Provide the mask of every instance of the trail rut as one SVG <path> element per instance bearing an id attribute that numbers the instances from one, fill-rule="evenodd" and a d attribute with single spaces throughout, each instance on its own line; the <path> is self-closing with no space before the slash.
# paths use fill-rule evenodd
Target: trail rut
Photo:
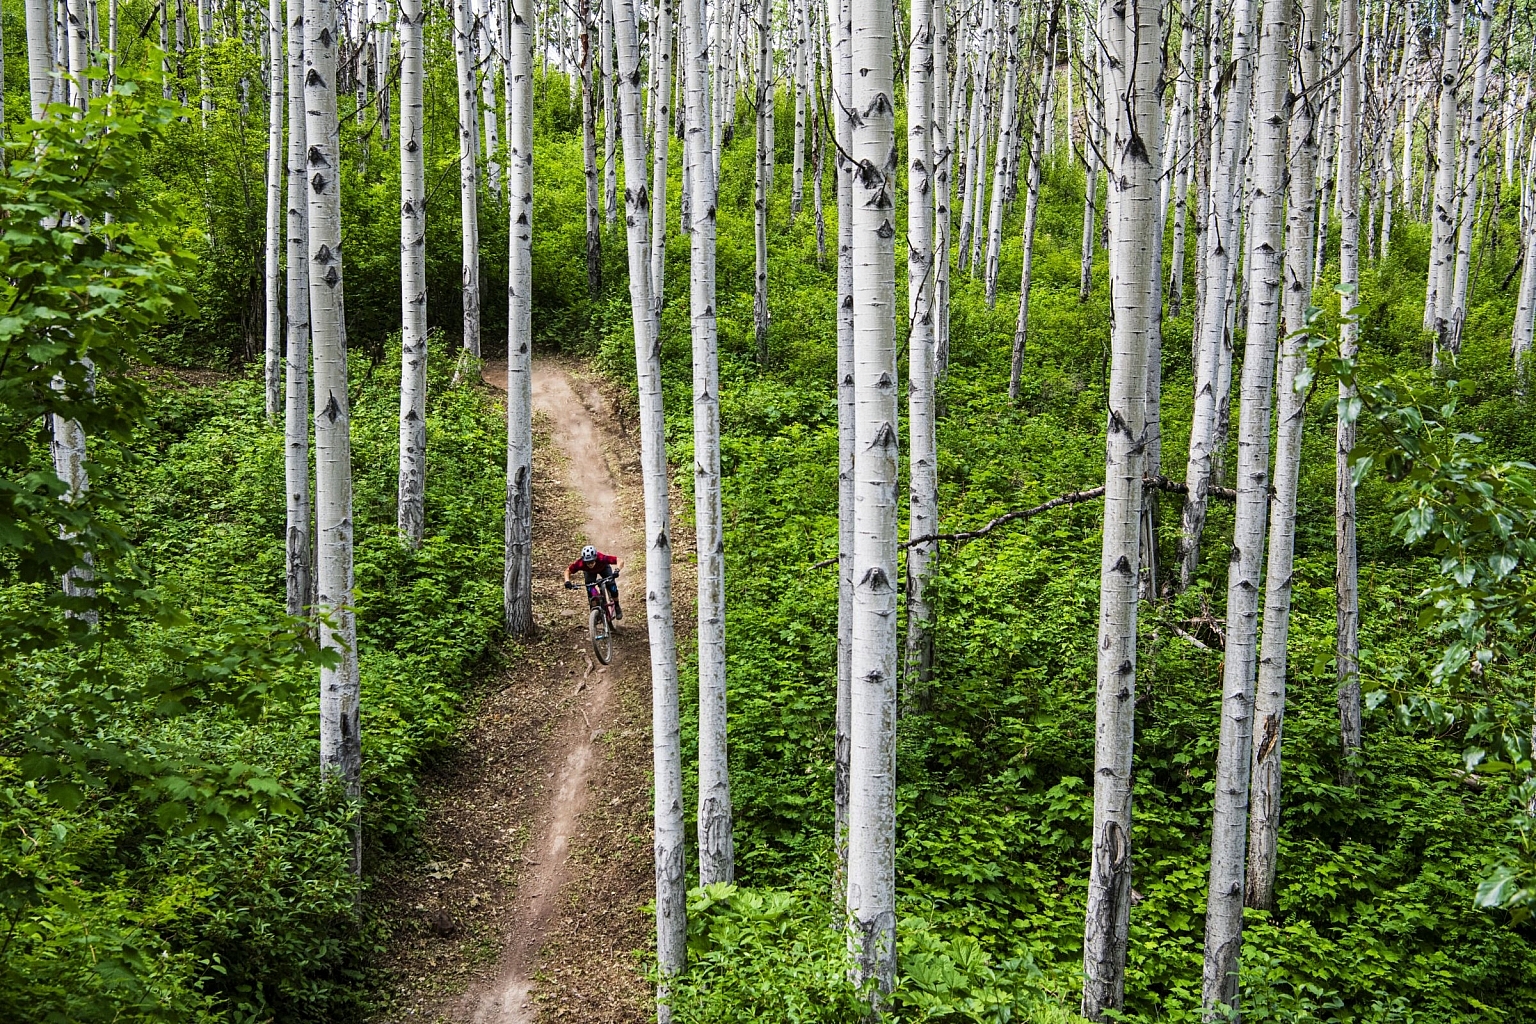
<path id="1" fill-rule="evenodd" d="M 535 472 L 535 617 L 541 632 L 485 702 L 459 751 L 436 780 L 424 837 L 435 858 L 419 876 L 400 880 L 393 902 L 413 920 L 399 924 L 393 970 L 398 990 L 388 1021 L 451 1021 L 466 1024 L 534 1024 L 539 1021 L 624 1022 L 646 1020 L 644 989 L 628 952 L 645 944 L 645 920 L 639 911 L 649 882 L 648 657 L 643 610 L 638 465 L 607 395 L 574 364 L 538 359 L 532 380 L 539 444 Z M 620 589 L 628 625 L 620 623 L 611 666 L 598 666 L 587 642 L 582 594 L 563 590 L 559 579 L 584 542 L 626 558 Z M 505 363 L 488 363 L 486 383 L 505 389 Z"/>

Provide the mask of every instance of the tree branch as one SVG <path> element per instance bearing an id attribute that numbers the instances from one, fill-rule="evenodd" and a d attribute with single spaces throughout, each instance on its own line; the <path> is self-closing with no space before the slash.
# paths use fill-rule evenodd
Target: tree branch
<path id="1" fill-rule="evenodd" d="M 1098 499 L 1104 497 L 1104 486 L 1064 494 L 1034 507 L 1004 513 L 975 530 L 924 535 L 901 544 L 900 549 L 907 549 L 919 545 L 942 541 L 961 543 L 983 537 L 1008 523 L 1031 518 L 1057 508 Z M 1172 480 L 1164 476 L 1144 477 L 1144 488 L 1182 494 L 1188 494 L 1188 486 L 1185 482 Z M 1236 501 L 1236 493 L 1234 489 L 1211 486 L 1208 490 L 1208 497 L 1227 502 Z M 812 564 L 812 570 L 829 567 L 837 562 L 836 556 Z"/>

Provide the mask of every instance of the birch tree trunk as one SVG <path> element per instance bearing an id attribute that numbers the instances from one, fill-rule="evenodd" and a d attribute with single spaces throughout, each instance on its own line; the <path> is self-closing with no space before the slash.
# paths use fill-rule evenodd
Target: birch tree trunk
<path id="1" fill-rule="evenodd" d="M 282 0 L 269 0 L 267 22 L 268 68 L 268 145 L 266 175 L 267 201 L 264 246 L 265 347 L 264 356 L 265 410 L 269 423 L 275 423 L 282 401 L 283 310 L 280 283 L 280 266 L 283 243 L 283 174 L 284 170 L 283 123 L 285 108 L 283 29 L 284 22 Z"/>
<path id="2" fill-rule="evenodd" d="M 907 208 L 908 279 L 909 538 L 917 539 L 938 532 L 935 379 L 934 266 L 933 147 L 934 12 L 931 0 L 912 0 L 907 89 L 908 173 Z M 906 701 L 921 700 L 931 677 L 933 611 L 926 593 L 937 549 L 936 541 L 908 547 L 907 562 Z"/>
<path id="3" fill-rule="evenodd" d="M 501 6 L 493 0 L 474 0 L 472 32 L 475 43 L 476 66 L 479 70 L 480 106 L 483 124 L 484 142 L 482 151 L 486 170 L 486 185 L 492 196 L 499 200 L 501 189 L 501 170 L 497 158 L 500 148 L 495 90 L 497 73 L 502 62 L 498 26 L 499 18 L 494 12 Z"/>
<path id="4" fill-rule="evenodd" d="M 1321 76 L 1320 31 L 1324 0 L 1303 0 L 1299 19 L 1297 70 L 1300 85 L 1291 110 L 1289 196 L 1284 278 L 1284 328 L 1276 383 L 1278 419 L 1265 596 L 1255 695 L 1254 721 L 1257 734 L 1253 752 L 1246 905 L 1260 909 L 1273 909 L 1277 838 L 1281 801 L 1281 749 L 1286 693 L 1288 637 L 1293 577 L 1294 539 L 1305 402 L 1296 388 L 1306 364 L 1304 327 L 1311 298 L 1312 234 L 1316 193 L 1313 187 L 1317 149 L 1317 86 Z"/>
<path id="5" fill-rule="evenodd" d="M 604 222 L 610 226 L 617 221 L 617 149 L 622 127 L 616 115 L 614 76 L 614 0 L 598 0 L 601 4 L 600 53 L 599 69 L 602 81 L 604 156 Z"/>
<path id="6" fill-rule="evenodd" d="M 638 23 L 633 0 L 613 0 L 624 152 L 627 256 L 639 387 L 646 538 L 646 589 L 652 677 L 655 816 L 654 829 L 658 959 L 663 977 L 679 973 L 686 965 L 686 904 L 680 734 L 676 654 L 672 615 L 670 518 L 659 349 L 654 332 L 658 312 L 650 286 L 649 203 L 644 135 L 641 121 Z M 689 54 L 691 76 L 699 73 L 693 63 L 705 58 L 699 29 L 699 0 L 684 0 L 687 38 L 695 42 Z M 658 995 L 658 1019 L 670 1020 L 664 984 Z"/>
<path id="7" fill-rule="evenodd" d="M 1105 107 L 1109 163 L 1110 289 L 1116 312 L 1112 325 L 1098 639 L 1093 821 L 1085 928 L 1082 1015 L 1096 1021 L 1123 1007 L 1131 890 L 1131 820 L 1139 545 L 1143 493 L 1142 472 L 1148 342 L 1161 311 L 1148 302 L 1161 265 L 1156 246 L 1161 129 L 1162 35 L 1159 0 L 1138 0 L 1124 5 L 1100 3 L 1099 32 L 1105 51 L 1103 93 L 1124 100 Z"/>
<path id="8" fill-rule="evenodd" d="M 1486 96 L 1491 60 L 1492 13 L 1487 0 L 1473 0 L 1473 11 L 1480 27 L 1471 101 L 1471 123 L 1467 130 L 1463 179 L 1464 185 L 1459 198 L 1459 219 L 1452 288 L 1446 311 L 1448 326 L 1444 345 L 1453 356 L 1459 353 L 1462 329 L 1466 314 L 1472 250 L 1476 227 L 1480 179 L 1486 121 Z"/>
<path id="9" fill-rule="evenodd" d="M 1183 510 L 1180 549 L 1180 583 L 1187 587 L 1197 566 L 1212 470 L 1213 454 L 1217 451 L 1221 366 L 1226 334 L 1226 310 L 1229 302 L 1238 236 L 1237 204 L 1242 191 L 1242 154 L 1246 147 L 1246 135 L 1252 80 L 1251 56 L 1254 12 L 1251 0 L 1234 0 L 1232 12 L 1231 82 L 1212 168 L 1209 207 L 1204 238 L 1206 248 L 1195 395 L 1188 462 L 1185 477 L 1189 492 Z"/>
<path id="10" fill-rule="evenodd" d="M 652 56 L 656 71 L 655 114 L 652 124 L 652 177 L 651 182 L 652 218 L 651 287 L 658 309 L 663 305 L 665 260 L 669 149 L 672 125 L 672 112 L 669 101 L 673 91 L 673 44 L 672 0 L 657 0 L 655 46 Z"/>
<path id="11" fill-rule="evenodd" d="M 1527 377 L 1527 357 L 1532 347 L 1533 329 L 1536 325 L 1536 217 L 1526 217 L 1523 230 L 1523 254 L 1516 312 L 1512 332 L 1511 357 L 1523 387 Z M 1536 168 L 1536 161 L 1528 161 L 1525 174 L 1526 188 L 1530 188 L 1530 180 Z"/>
<path id="12" fill-rule="evenodd" d="M 507 631 L 514 636 L 531 636 L 534 629 L 531 592 L 532 570 L 531 528 L 532 524 L 531 472 L 532 468 L 532 356 L 533 86 L 532 10 L 535 0 L 509 0 L 508 53 L 505 85 L 509 188 L 509 320 L 507 393 L 508 411 L 507 484 L 505 517 L 504 608 Z"/>
<path id="13" fill-rule="evenodd" d="M 87 16 L 84 0 L 68 0 L 65 6 L 66 16 L 65 27 L 67 46 L 67 103 L 83 112 L 88 102 L 85 73 L 87 66 Z"/>
<path id="14" fill-rule="evenodd" d="M 948 73 L 950 38 L 946 0 L 934 0 L 932 12 L 934 44 L 933 54 L 934 70 L 933 102 L 934 120 L 931 146 L 934 171 L 933 277 L 934 282 L 935 336 L 934 372 L 936 381 L 943 379 L 948 359 L 950 295 L 949 290 L 952 167 L 954 163 L 954 128 L 951 118 L 950 78 Z"/>
<path id="15" fill-rule="evenodd" d="M 693 404 L 695 527 L 698 556 L 699 756 L 699 791 L 697 815 L 700 885 L 734 881 L 734 857 L 728 764 L 725 642 L 724 549 L 721 503 L 718 350 L 716 311 L 716 206 L 712 200 L 695 202 L 690 230 L 690 317 L 693 364 Z M 695 197 L 714 197 L 718 191 L 707 133 L 709 116 L 702 79 L 707 67 L 702 59 L 690 60 L 685 165 Z"/>
<path id="16" fill-rule="evenodd" d="M 334 0 L 305 0 L 304 41 L 308 200 L 309 289 L 314 351 L 314 397 L 318 558 L 317 611 L 321 614 L 320 644 L 339 655 L 335 664 L 321 668 L 320 743 L 322 773 L 339 779 L 349 800 L 360 800 L 361 758 L 356 620 L 350 602 L 353 589 L 353 538 L 347 357 L 342 276 L 339 143 L 336 90 L 338 29 Z M 354 875 L 361 872 L 360 813 L 355 811 L 351 865 Z"/>
<path id="17" fill-rule="evenodd" d="M 1013 342 L 1009 390 L 1009 401 L 1015 405 L 1019 402 L 1023 360 L 1027 341 L 1029 321 L 1028 305 L 1031 288 L 1033 246 L 1040 200 L 1042 161 L 1046 139 L 1046 131 L 1051 112 L 1054 60 L 1048 57 L 1041 78 L 1040 93 L 1033 121 L 1027 178 L 1027 190 L 1021 256 L 1021 279 L 1019 305 Z M 1050 8 L 1047 36 L 1047 54 L 1053 53 L 1057 38 L 1061 5 L 1057 1 Z"/>
<path id="18" fill-rule="evenodd" d="M 988 224 L 984 279 L 987 306 L 995 307 L 997 279 L 1000 257 L 1006 183 L 1012 175 L 1012 164 L 1016 147 L 1016 112 L 1018 85 L 1018 68 L 1020 60 L 1019 19 L 1022 3 L 1008 1 L 1003 43 L 1005 68 Z"/>
<path id="19" fill-rule="evenodd" d="M 1259 51 L 1253 188 L 1248 205 L 1247 264 L 1250 294 L 1242 372 L 1234 539 L 1229 560 L 1222 707 L 1216 774 L 1202 992 L 1206 1016 L 1238 1012 L 1238 967 L 1241 954 L 1258 615 L 1268 506 L 1270 423 L 1276 337 L 1279 323 L 1283 264 L 1283 215 L 1290 99 L 1288 66 L 1292 0 L 1265 0 Z"/>
<path id="20" fill-rule="evenodd" d="M 1083 213 L 1079 291 L 1080 302 L 1086 302 L 1091 294 L 1094 256 L 1098 227 L 1098 193 L 1101 150 L 1106 141 L 1098 127 L 1102 122 L 1102 105 L 1098 103 L 1096 91 L 1095 105 L 1100 115 L 1096 118 L 1085 100 L 1084 146 L 1086 156 L 1085 183 L 1085 197 Z"/>
<path id="21" fill-rule="evenodd" d="M 1180 39 L 1179 76 L 1175 86 L 1175 104 L 1179 129 L 1165 144 L 1165 151 L 1171 150 L 1173 155 L 1173 173 L 1170 187 L 1173 210 L 1173 236 L 1168 284 L 1168 315 L 1175 318 L 1181 315 L 1183 302 L 1188 197 L 1191 157 L 1188 142 L 1194 135 L 1195 42 L 1198 34 L 1193 0 L 1180 0 Z"/>
<path id="22" fill-rule="evenodd" d="M 589 299 L 596 301 L 601 295 L 601 234 L 599 204 L 599 189 L 596 138 L 596 97 L 593 78 L 594 74 L 591 46 L 592 24 L 591 0 L 580 0 L 578 11 L 579 26 L 580 76 L 584 167 L 586 191 L 586 224 L 585 247 Z M 608 0 L 595 0 L 602 4 Z"/>
<path id="23" fill-rule="evenodd" d="M 46 115 L 46 106 L 51 101 L 53 60 L 50 41 L 50 25 L 52 13 L 50 0 L 26 0 L 25 11 L 28 64 L 28 78 L 32 120 L 41 121 Z"/>
<path id="24" fill-rule="evenodd" d="M 1355 444 L 1355 422 L 1342 414 L 1345 401 L 1353 395 L 1353 389 L 1340 385 L 1340 413 L 1336 428 L 1336 656 L 1341 747 L 1346 758 L 1361 747 L 1361 715 L 1358 670 L 1358 591 L 1354 484 L 1348 457 Z M 1341 173 L 1340 358 L 1353 359 L 1358 349 L 1358 327 L 1353 315 L 1358 299 L 1358 146 L 1359 88 L 1357 75 L 1345 73 L 1341 86 Z M 1358 0 L 1340 0 L 1340 36 L 1346 53 L 1351 52 L 1359 37 Z M 1444 88 L 1450 96 L 1451 138 L 1441 138 L 1441 157 L 1448 159 L 1446 147 L 1454 142 L 1458 61 L 1448 62 Z M 1449 19 L 1454 18 L 1458 43 L 1463 0 L 1448 0 L 1448 38 L 1451 32 Z M 1440 231 L 1441 206 L 1437 188 L 1436 231 Z M 1446 103 L 1443 95 L 1441 131 L 1445 132 Z M 1454 203 L 1455 172 L 1452 167 L 1450 179 Z"/>
<path id="25" fill-rule="evenodd" d="M 426 444 L 427 283 L 426 266 L 426 178 L 424 154 L 423 83 L 424 11 L 420 0 L 399 0 L 401 55 L 400 91 L 401 119 L 400 123 L 402 362 L 399 426 L 399 453 L 397 511 L 398 529 L 407 547 L 419 547 L 424 533 L 424 503 Z"/>
<path id="26" fill-rule="evenodd" d="M 963 271 L 966 265 L 965 256 L 972 228 L 973 209 L 972 202 L 977 126 L 980 115 L 980 90 L 976 77 L 976 64 L 971 37 L 971 15 L 965 11 L 960 18 L 961 37 L 956 53 L 957 70 L 955 103 L 960 123 L 956 136 L 962 143 L 956 184 L 960 206 L 960 222 L 957 237 L 957 256 L 959 268 Z"/>
<path id="27" fill-rule="evenodd" d="M 1435 183 L 1429 279 L 1423 328 L 1437 332 L 1434 360 L 1437 369 L 1447 325 L 1445 321 L 1453 285 L 1455 228 L 1457 223 L 1456 198 L 1456 140 L 1458 123 L 1462 24 L 1465 16 L 1464 0 L 1446 0 L 1445 26 L 1442 53 Z"/>
<path id="28" fill-rule="evenodd" d="M 790 220 L 792 224 L 803 204 L 806 137 L 806 116 L 809 87 L 809 35 L 806 9 L 810 0 L 791 0 L 791 16 L 796 34 L 794 50 L 794 84 L 795 118 L 793 145 Z"/>
<path id="29" fill-rule="evenodd" d="M 478 178 L 476 146 L 479 131 L 475 77 L 471 50 L 472 42 L 469 0 L 453 0 L 454 42 L 457 77 L 460 190 L 462 227 L 462 254 L 463 352 L 474 360 L 480 358 L 480 311 L 478 207 Z"/>
<path id="30" fill-rule="evenodd" d="M 856 415 L 853 627 L 851 661 L 851 741 L 847 893 L 850 947 L 856 962 L 856 981 L 870 986 L 872 1004 L 878 1009 L 895 983 L 895 769 L 898 463 L 897 354 L 895 342 L 895 298 L 894 226 L 896 175 L 893 56 L 896 44 L 891 8 L 885 3 L 852 4 L 852 157 L 857 167 L 852 230 Z"/>
<path id="31" fill-rule="evenodd" d="M 759 366 L 766 366 L 768 345 L 769 313 L 767 294 L 767 224 L 770 178 L 772 171 L 773 151 L 769 133 L 769 121 L 772 98 L 770 87 L 772 71 L 770 26 L 771 0 L 757 0 L 756 20 L 757 55 L 755 105 L 756 141 L 754 213 L 755 247 L 754 304 L 754 340 Z"/>
<path id="32" fill-rule="evenodd" d="M 832 107 L 835 125 L 838 220 L 838 345 L 837 370 L 839 462 L 839 606 L 834 765 L 834 829 L 841 876 L 847 875 L 852 724 L 852 669 L 855 479 L 855 421 L 856 417 L 852 227 L 855 166 L 852 156 L 853 62 L 851 26 L 853 0 L 827 0 L 829 22 L 832 29 Z"/>
<path id="33" fill-rule="evenodd" d="M 312 508 L 309 463 L 309 373 L 310 347 L 306 162 L 307 144 L 304 80 L 304 17 L 302 0 L 288 0 L 287 79 L 288 142 L 287 147 L 286 265 L 287 339 L 285 403 L 285 459 L 286 525 L 285 538 L 286 612 L 294 617 L 305 614 L 314 597 L 314 569 L 312 543 Z"/>

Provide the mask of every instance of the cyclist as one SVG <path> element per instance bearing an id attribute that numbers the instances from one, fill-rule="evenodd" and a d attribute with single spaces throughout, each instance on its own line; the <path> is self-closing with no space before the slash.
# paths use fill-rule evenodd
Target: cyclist
<path id="1" fill-rule="evenodd" d="M 581 571 L 588 586 L 599 580 L 604 582 L 612 598 L 614 606 L 614 619 L 619 620 L 624 617 L 619 604 L 618 590 L 616 580 L 624 565 L 624 560 L 618 556 L 601 553 L 593 545 L 587 545 L 582 548 L 579 559 L 571 563 L 565 577 L 567 584 L 572 582 L 576 573 Z"/>

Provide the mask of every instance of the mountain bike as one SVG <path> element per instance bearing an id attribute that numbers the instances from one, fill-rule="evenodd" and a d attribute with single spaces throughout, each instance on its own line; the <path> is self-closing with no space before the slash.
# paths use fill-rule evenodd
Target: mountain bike
<path id="1" fill-rule="evenodd" d="M 589 604 L 588 627 L 594 652 L 600 663 L 606 665 L 610 663 L 612 651 L 613 620 L 615 606 L 614 595 L 607 585 L 609 580 L 616 580 L 618 572 L 611 576 L 585 585 Z M 576 589 L 578 584 L 568 580 L 565 584 L 566 589 Z"/>

